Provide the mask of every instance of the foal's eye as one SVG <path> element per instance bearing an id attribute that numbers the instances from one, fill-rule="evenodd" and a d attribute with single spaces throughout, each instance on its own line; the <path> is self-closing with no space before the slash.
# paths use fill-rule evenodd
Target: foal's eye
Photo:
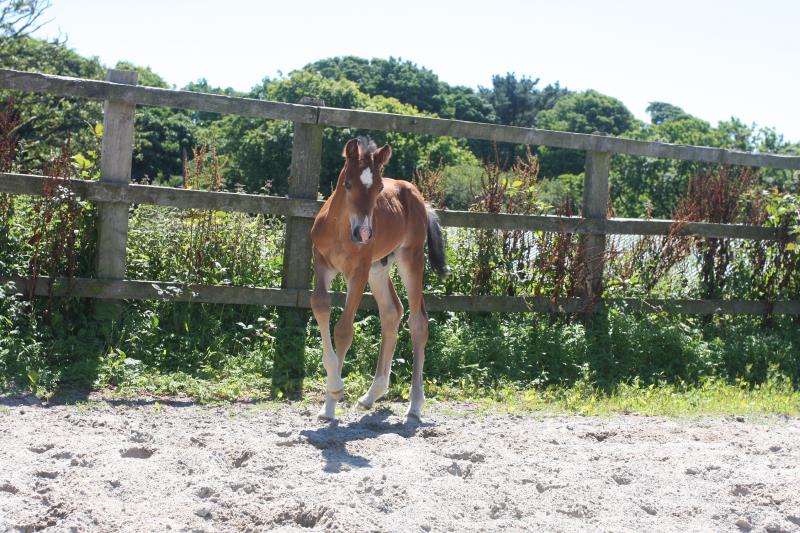
<path id="1" fill-rule="evenodd" d="M 351 186 L 351 182 L 348 180 L 346 180 L 345 183 L 345 188 L 348 190 L 350 190 L 352 185 Z"/>

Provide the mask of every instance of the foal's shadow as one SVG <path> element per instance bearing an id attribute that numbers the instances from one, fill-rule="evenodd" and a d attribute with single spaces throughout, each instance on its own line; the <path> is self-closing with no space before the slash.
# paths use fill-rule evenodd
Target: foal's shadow
<path id="1" fill-rule="evenodd" d="M 419 428 L 431 426 L 433 424 L 416 421 L 393 421 L 389 419 L 395 414 L 388 408 L 381 408 L 365 415 L 355 421 L 342 423 L 334 422 L 329 425 L 312 430 L 304 430 L 299 433 L 305 437 L 308 443 L 321 450 L 325 463 L 323 470 L 327 472 L 336 473 L 353 468 L 371 467 L 370 459 L 353 453 L 346 448 L 348 443 L 379 438 L 383 435 L 394 434 L 404 438 L 409 438 L 414 436 Z"/>

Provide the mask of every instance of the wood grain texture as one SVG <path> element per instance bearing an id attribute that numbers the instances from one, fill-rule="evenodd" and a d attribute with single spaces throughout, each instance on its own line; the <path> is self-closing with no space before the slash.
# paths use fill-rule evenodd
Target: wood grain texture
<path id="1" fill-rule="evenodd" d="M 254 118 L 275 119 L 313 123 L 317 122 L 317 111 L 314 107 L 230 96 L 139 86 L 133 86 L 107 81 L 102 81 L 0 69 L 0 88 L 101 100 L 114 100 L 134 104 L 194 110 L 225 114 L 232 114 Z"/>
<path id="2" fill-rule="evenodd" d="M 294 125 L 294 134 L 288 196 L 293 199 L 313 200 L 317 198 L 321 165 L 323 130 L 321 126 L 299 123 Z M 283 261 L 283 272 L 282 287 L 306 289 L 310 286 L 312 249 L 311 234 L 312 220 L 308 218 L 288 217 L 286 225 L 286 230 Z M 324 102 L 320 100 L 304 97 L 300 103 L 320 105 Z"/>
<path id="3" fill-rule="evenodd" d="M 671 220 L 651 220 L 618 218 L 602 220 L 591 220 L 580 217 L 571 217 L 485 213 L 459 211 L 437 210 L 443 226 L 485 229 L 563 232 L 582 234 L 667 235 L 673 230 L 678 234 L 722 238 L 781 241 L 786 238 L 785 232 L 777 228 L 746 225 L 707 223 L 702 222 L 682 223 Z M 315 200 L 235 193 L 198 191 L 174 188 L 142 185 L 113 185 L 83 180 L 70 180 L 72 188 L 82 199 L 99 202 L 124 202 L 174 207 L 184 209 L 206 209 L 233 212 L 255 213 L 308 218 L 315 217 L 323 202 Z M 41 195 L 44 183 L 48 178 L 42 176 L 10 173 L 0 173 L 0 193 Z"/>
<path id="4" fill-rule="evenodd" d="M 585 171 L 583 197 L 583 214 L 586 219 L 595 222 L 605 223 L 607 218 L 609 199 L 609 175 L 611 154 L 607 152 L 599 152 L 591 151 L 586 153 Z M 603 274 L 605 262 L 606 234 L 581 235 L 584 260 L 583 264 L 585 285 L 582 289 L 582 294 L 592 300 L 598 295 L 602 294 L 603 286 Z"/>
<path id="5" fill-rule="evenodd" d="M 750 153 L 716 148 L 643 141 L 603 136 L 433 118 L 285 103 L 148 87 L 134 86 L 98 81 L 0 69 L 0 88 L 97 99 L 112 99 L 136 104 L 188 109 L 269 119 L 279 119 L 302 123 L 341 127 L 403 132 L 488 140 L 518 144 L 530 144 L 658 158 L 669 158 L 714 163 L 800 170 L 800 157 L 769 154 Z"/>
<path id="6" fill-rule="evenodd" d="M 77 278 L 71 279 L 60 278 L 54 281 L 54 295 L 120 300 L 167 300 L 187 302 L 310 308 L 311 290 L 198 285 L 151 281 L 107 280 Z M 765 301 L 615 298 L 600 301 L 594 309 L 599 311 L 614 307 L 630 312 L 670 312 L 678 314 L 702 315 L 725 314 L 747 314 L 754 315 L 775 314 L 800 315 L 800 301 Z M 587 309 L 588 301 L 580 298 L 567 298 L 555 302 L 542 298 L 515 296 L 487 296 L 425 295 L 426 308 L 432 312 L 448 311 L 461 312 L 519 312 L 574 313 Z M 29 282 L 28 278 L 0 276 L 0 284 L 10 283 L 20 294 L 28 294 Z M 43 296 L 48 294 L 49 277 L 38 277 L 34 293 Z M 360 309 L 377 310 L 375 300 L 368 292 L 362 301 Z M 332 293 L 332 304 L 340 308 L 344 305 L 346 293 Z"/>
<path id="7" fill-rule="evenodd" d="M 108 185 L 126 185 L 130 182 L 133 151 L 134 122 L 135 104 L 114 100 L 106 100 L 104 105 L 103 128 L 100 168 L 100 183 Z M 129 204 L 125 202 L 108 202 L 98 204 L 96 269 L 97 277 L 103 279 L 121 279 L 125 278 Z M 138 76 L 136 72 L 109 69 L 107 76 L 109 81 L 121 84 L 136 85 Z"/>

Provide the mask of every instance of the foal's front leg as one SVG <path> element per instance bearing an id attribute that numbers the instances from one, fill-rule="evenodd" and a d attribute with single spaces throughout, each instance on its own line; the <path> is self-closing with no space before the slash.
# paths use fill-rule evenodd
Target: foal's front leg
<path id="1" fill-rule="evenodd" d="M 330 330 L 331 299 L 327 289 L 336 273 L 315 250 L 314 258 L 315 278 L 315 287 L 311 299 L 312 310 L 320 331 L 323 354 L 322 358 L 327 377 L 326 388 L 326 400 L 325 405 L 319 413 L 319 418 L 332 419 L 335 415 L 336 402 L 343 397 L 343 383 L 340 376 L 338 359 L 334 350 Z"/>
<path id="2" fill-rule="evenodd" d="M 338 371 L 340 376 L 342 369 L 344 360 L 347 352 L 351 346 L 354 332 L 354 328 L 353 323 L 355 315 L 365 290 L 369 271 L 369 262 L 365 265 L 358 268 L 347 277 L 347 293 L 346 302 L 341 317 L 337 322 L 334 329 L 334 337 L 336 352 L 338 359 Z"/>
<path id="3" fill-rule="evenodd" d="M 354 315 L 361 301 L 368 277 L 369 267 L 368 262 L 364 268 L 359 268 L 347 278 L 348 291 L 345 306 L 342 314 L 334 329 L 335 354 L 331 345 L 329 333 L 330 299 L 327 290 L 328 281 L 325 286 L 324 291 L 327 301 L 327 311 L 318 314 L 315 307 L 315 314 L 323 336 L 323 364 L 327 373 L 326 400 L 324 408 L 319 413 L 319 418 L 331 420 L 335 419 L 335 408 L 338 401 L 344 398 L 344 386 L 341 374 L 345 356 L 351 345 L 354 331 L 353 324 Z M 316 295 L 319 287 L 314 291 Z"/>

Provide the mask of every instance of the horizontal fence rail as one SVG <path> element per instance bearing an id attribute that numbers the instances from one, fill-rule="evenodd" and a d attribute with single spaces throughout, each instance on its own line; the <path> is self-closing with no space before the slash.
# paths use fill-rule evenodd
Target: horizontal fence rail
<path id="1" fill-rule="evenodd" d="M 106 300 L 166 300 L 201 303 L 263 305 L 304 310 L 310 307 L 307 273 L 301 272 L 309 259 L 308 219 L 315 217 L 322 204 L 317 198 L 323 126 L 356 128 L 549 146 L 587 151 L 583 204 L 585 217 L 503 214 L 441 210 L 437 211 L 444 226 L 484 229 L 557 232 L 581 234 L 583 243 L 603 250 L 606 235 L 688 235 L 715 238 L 785 241 L 788 237 L 784 229 L 758 226 L 677 221 L 607 218 L 609 164 L 611 153 L 704 162 L 800 170 L 800 157 L 734 151 L 717 148 L 681 145 L 528 128 L 325 107 L 324 102 L 305 99 L 296 104 L 138 86 L 135 73 L 109 70 L 109 81 L 89 80 L 0 69 L 0 89 L 35 92 L 105 101 L 103 155 L 107 160 L 99 182 L 10 173 L 0 174 L 0 193 L 42 195 L 49 179 L 69 188 L 82 199 L 98 203 L 98 211 L 114 211 L 118 218 L 98 216 L 98 231 L 108 236 L 107 242 L 98 242 L 98 256 L 123 266 L 97 279 L 39 277 L 35 280 L 0 274 L 0 281 L 22 294 L 96 298 Z M 290 184 L 293 198 L 223 192 L 213 192 L 131 184 L 129 170 L 132 147 L 126 136 L 132 130 L 134 105 L 160 106 L 293 122 L 295 126 Z M 127 204 L 146 204 L 185 209 L 202 209 L 287 216 L 287 242 L 291 243 L 284 252 L 284 265 L 295 265 L 283 273 L 283 288 L 265 288 L 197 285 L 124 279 Z M 593 258 L 582 267 L 592 289 L 576 297 L 552 301 L 542 297 L 425 295 L 426 305 L 430 311 L 583 313 L 616 307 L 631 311 L 695 314 L 800 314 L 800 301 L 682 300 L 673 299 L 597 298 L 602 292 L 603 259 Z M 374 300 L 368 293 L 362 302 L 362 309 L 376 309 Z M 333 305 L 344 305 L 344 293 L 332 293 Z"/>
<path id="2" fill-rule="evenodd" d="M 268 119 L 279 119 L 298 123 L 467 138 L 519 144 L 545 145 L 562 148 L 659 158 L 668 158 L 713 163 L 800 170 L 800 157 L 770 154 L 752 153 L 716 148 L 643 141 L 598 135 L 584 134 L 425 117 L 333 108 L 323 106 L 303 105 L 193 92 L 173 90 L 10 70 L 0 68 L 0 89 L 6 89 L 103 100 L 112 100 L 134 104 L 187 109 Z"/>
<path id="3" fill-rule="evenodd" d="M 591 307 L 595 309 L 619 308 L 634 312 L 669 312 L 679 314 L 708 315 L 724 313 L 761 315 L 766 314 L 800 314 L 800 301 L 765 301 L 611 298 L 597 301 L 580 298 L 564 298 L 554 301 L 541 297 L 481 295 L 476 296 L 425 294 L 426 309 L 433 312 L 525 312 L 576 313 Z M 310 308 L 311 290 L 187 284 L 158 281 L 112 280 L 38 277 L 32 295 L 45 296 L 51 294 L 50 284 L 52 280 L 52 295 L 60 297 L 80 297 L 115 300 L 165 300 L 182 302 Z M 23 295 L 31 295 L 31 279 L 15 276 L 0 277 L 0 284 L 10 285 L 12 290 Z M 371 294 L 365 293 L 359 309 L 377 310 L 377 305 Z M 341 307 L 345 304 L 346 293 L 331 292 L 332 304 Z"/>
<path id="4" fill-rule="evenodd" d="M 615 218 L 598 220 L 576 217 L 541 215 L 500 214 L 462 211 L 436 210 L 443 226 L 485 229 L 560 232 L 582 234 L 657 235 L 692 235 L 713 238 L 721 238 L 780 241 L 787 237 L 785 230 L 760 226 L 665 220 L 650 220 Z M 112 185 L 93 181 L 56 179 L 58 183 L 69 184 L 73 192 L 83 199 L 96 202 L 121 202 L 190 209 L 202 209 L 310 218 L 314 218 L 322 205 L 321 201 L 251 194 L 205 191 L 143 185 Z M 45 183 L 53 178 L 35 175 L 8 173 L 0 173 L 0 193 L 42 195 Z"/>

